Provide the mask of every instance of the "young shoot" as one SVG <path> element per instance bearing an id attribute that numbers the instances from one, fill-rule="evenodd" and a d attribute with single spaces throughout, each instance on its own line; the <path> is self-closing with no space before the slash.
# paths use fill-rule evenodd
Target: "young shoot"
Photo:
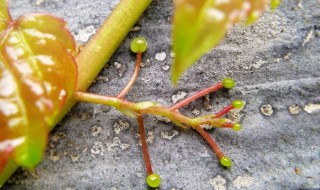
<path id="1" fill-rule="evenodd" d="M 216 84 L 194 94 L 169 107 L 167 107 L 155 102 L 143 102 L 135 103 L 124 99 L 125 96 L 130 90 L 137 78 L 140 65 L 142 52 L 146 50 L 147 44 L 146 39 L 139 37 L 134 39 L 130 46 L 137 54 L 136 64 L 134 73 L 127 85 L 118 96 L 115 97 L 105 96 L 83 92 L 76 92 L 75 96 L 78 101 L 88 102 L 102 104 L 113 107 L 128 116 L 137 119 L 142 146 L 142 151 L 145 162 L 147 176 L 146 177 L 147 184 L 151 187 L 158 187 L 160 184 L 160 176 L 153 172 L 152 166 L 148 150 L 145 134 L 145 128 L 143 119 L 143 115 L 146 114 L 158 115 L 166 117 L 179 127 L 186 128 L 190 127 L 194 129 L 206 140 L 213 150 L 220 161 L 220 164 L 226 167 L 230 167 L 232 163 L 231 159 L 225 156 L 213 139 L 201 126 L 207 124 L 219 128 L 229 128 L 238 131 L 241 129 L 241 125 L 226 118 L 221 117 L 233 109 L 240 109 L 244 106 L 244 102 L 240 100 L 236 100 L 230 105 L 215 114 L 208 115 L 192 118 L 185 116 L 176 110 L 205 95 L 219 90 L 223 88 L 230 89 L 234 87 L 235 83 L 232 78 L 226 78 L 222 81 Z"/>

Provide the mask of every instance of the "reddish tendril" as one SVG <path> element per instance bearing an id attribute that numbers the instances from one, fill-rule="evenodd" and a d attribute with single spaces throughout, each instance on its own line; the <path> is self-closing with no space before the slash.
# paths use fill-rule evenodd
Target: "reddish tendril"
<path id="1" fill-rule="evenodd" d="M 136 56 L 136 62 L 134 72 L 130 80 L 125 88 L 121 91 L 117 97 L 118 98 L 123 99 L 128 92 L 129 92 L 136 80 L 138 76 L 140 69 L 142 53 L 140 52 L 138 52 Z"/>
<path id="2" fill-rule="evenodd" d="M 150 158 L 147 145 L 145 133 L 145 129 L 144 125 L 143 116 L 141 113 L 137 113 L 137 121 L 139 128 L 139 132 L 142 146 L 142 150 L 145 162 L 147 174 L 147 179 L 146 177 L 147 184 L 151 187 L 158 187 L 160 184 L 160 176 L 153 172 Z M 139 74 L 142 54 L 147 48 L 147 43 L 145 39 L 141 37 L 136 37 L 131 43 L 130 47 L 133 52 L 137 53 L 135 67 L 134 72 L 130 80 L 126 86 L 119 94 L 116 98 L 123 99 L 130 90 L 135 82 Z M 205 95 L 219 90 L 223 88 L 231 89 L 234 85 L 234 81 L 229 78 L 225 78 L 222 82 L 200 91 L 189 97 L 168 108 L 168 111 L 174 111 Z M 229 168 L 232 164 L 231 160 L 223 154 L 217 144 L 209 134 L 199 126 L 195 128 L 198 132 L 209 144 L 219 159 L 221 164 Z M 243 106 L 243 102 L 238 100 L 233 102 L 233 103 L 212 116 L 212 118 L 219 118 L 226 114 L 231 110 L 235 108 L 239 108 Z M 236 131 L 240 129 L 240 125 L 236 123 L 224 122 L 221 126 L 225 128 L 232 128 Z"/>
<path id="3" fill-rule="evenodd" d="M 170 107 L 169 110 L 173 111 L 178 109 L 182 107 L 199 98 L 203 96 L 212 92 L 214 92 L 222 88 L 223 88 L 223 84 L 221 83 L 217 83 L 219 84 L 214 85 L 199 92 L 185 99 Z"/>
<path id="4" fill-rule="evenodd" d="M 0 172 L 4 169 L 7 163 L 11 153 L 12 153 L 13 149 L 14 148 L 10 145 L 7 145 L 5 149 L 1 151 L 0 152 Z"/>
<path id="5" fill-rule="evenodd" d="M 139 132 L 142 146 L 142 150 L 145 162 L 147 174 L 149 175 L 153 174 L 150 158 L 148 151 L 146 139 L 145 134 L 145 130 L 144 125 L 143 118 L 141 114 L 140 114 L 138 115 L 137 116 L 137 120 L 139 127 Z"/>
<path id="6" fill-rule="evenodd" d="M 174 111 L 201 97 L 212 92 L 219 90 L 224 87 L 228 89 L 233 88 L 234 84 L 235 84 L 233 80 L 229 78 L 225 78 L 222 82 L 219 83 L 201 91 L 181 101 L 169 108 L 169 110 Z M 199 126 L 195 128 L 200 135 L 205 139 L 212 148 L 215 153 L 219 159 L 221 164 L 224 166 L 229 167 L 233 164 L 232 163 L 231 159 L 225 156 L 224 155 L 219 147 L 212 137 L 203 129 Z M 231 110 L 235 108 L 242 108 L 244 103 L 240 100 L 236 100 L 230 105 L 226 107 L 211 117 L 214 118 L 219 118 L 231 111 Z M 235 123 L 235 124 L 226 122 L 222 126 L 226 128 L 232 128 L 236 131 L 240 130 L 241 126 L 239 124 Z"/>
<path id="7" fill-rule="evenodd" d="M 160 184 L 160 176 L 152 171 L 152 169 L 150 157 L 148 151 L 146 139 L 145 134 L 145 130 L 144 125 L 143 118 L 142 114 L 137 114 L 137 120 L 139 127 L 139 132 L 142 146 L 142 150 L 145 162 L 147 174 L 148 174 L 146 181 L 149 186 L 154 188 L 159 186 Z M 145 38 L 141 37 L 137 37 L 131 42 L 130 46 L 131 50 L 135 53 L 137 53 L 136 60 L 135 69 L 133 74 L 130 80 L 127 85 L 120 93 L 117 97 L 118 98 L 123 99 L 126 94 L 128 93 L 135 82 L 138 76 L 140 69 L 141 60 L 142 54 L 147 48 L 147 42 Z"/>

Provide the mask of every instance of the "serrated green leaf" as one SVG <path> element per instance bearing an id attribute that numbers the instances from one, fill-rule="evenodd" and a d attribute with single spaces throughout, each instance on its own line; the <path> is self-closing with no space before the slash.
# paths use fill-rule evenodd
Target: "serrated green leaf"
<path id="1" fill-rule="evenodd" d="M 181 75 L 205 53 L 217 45 L 225 35 L 228 29 L 241 20 L 246 19 L 248 23 L 252 23 L 259 17 L 260 17 L 268 2 L 268 0 L 174 0 L 175 14 L 174 12 L 172 39 L 173 37 L 173 49 L 175 57 L 172 68 L 172 76 L 171 77 L 174 84 L 176 84 Z M 272 0 L 274 3 L 280 0 Z"/>
<path id="2" fill-rule="evenodd" d="M 1 33 L 0 46 L 0 150 L 0 154 L 9 147 L 13 149 L 10 155 L 18 165 L 30 168 L 34 167 L 41 160 L 46 144 L 48 132 L 48 126 L 53 124 L 67 99 L 71 97 L 76 84 L 77 70 L 73 54 L 75 51 L 75 44 L 72 37 L 65 27 L 65 22 L 55 17 L 44 14 L 29 14 L 20 17 L 14 21 Z"/>

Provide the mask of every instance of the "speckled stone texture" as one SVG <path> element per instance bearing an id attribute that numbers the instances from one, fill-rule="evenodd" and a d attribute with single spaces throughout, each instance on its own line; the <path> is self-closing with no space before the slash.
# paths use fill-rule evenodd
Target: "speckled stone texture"
<path id="1" fill-rule="evenodd" d="M 222 168 L 207 143 L 194 130 L 184 131 L 170 123 L 166 123 L 153 116 L 146 116 L 146 125 L 151 157 L 155 171 L 162 177 L 161 190 L 254 189 L 320 189 L 320 109 L 309 113 L 304 110 L 306 104 L 313 102 L 317 106 L 320 102 L 320 2 L 316 0 L 284 0 L 276 12 L 267 11 L 261 19 L 252 26 L 246 27 L 239 25 L 231 30 L 221 44 L 201 59 L 184 75 L 177 88 L 172 87 L 169 77 L 169 70 L 172 60 L 170 53 L 170 42 L 171 19 L 173 8 L 171 0 L 154 0 L 137 24 L 140 28 L 130 33 L 105 67 L 89 91 L 101 94 L 115 95 L 122 89 L 132 74 L 135 56 L 129 50 L 129 45 L 132 38 L 139 35 L 146 37 L 149 43 L 149 48 L 142 58 L 145 64 L 134 87 L 126 98 L 133 101 L 155 100 L 165 105 L 172 105 L 172 97 L 179 92 L 188 95 L 213 84 L 228 76 L 237 80 L 237 86 L 229 92 L 225 91 L 210 94 L 210 104 L 213 108 L 206 110 L 203 97 L 180 110 L 185 114 L 190 115 L 212 113 L 227 105 L 234 99 L 243 99 L 246 103 L 244 110 L 240 112 L 243 128 L 239 133 L 231 130 L 217 129 L 209 131 L 226 155 L 232 158 L 234 165 L 230 170 Z M 98 105 L 79 103 L 52 132 L 45 158 L 32 174 L 19 169 L 2 189 L 60 189 L 65 190 L 78 189 L 139 190 L 148 189 L 145 183 L 145 169 L 135 120 L 124 116 L 116 110 Z M 97 29 L 118 2 L 113 0 L 96 1 L 72 0 L 21 0 L 11 2 L 11 9 L 15 17 L 22 13 L 38 11 L 50 12 L 65 19 L 74 35 L 90 26 Z M 271 116 L 260 110 L 270 103 L 272 112 Z M 166 58 L 162 61 L 156 58 L 156 54 L 165 52 Z M 294 113 L 289 110 L 289 106 L 297 108 Z"/>

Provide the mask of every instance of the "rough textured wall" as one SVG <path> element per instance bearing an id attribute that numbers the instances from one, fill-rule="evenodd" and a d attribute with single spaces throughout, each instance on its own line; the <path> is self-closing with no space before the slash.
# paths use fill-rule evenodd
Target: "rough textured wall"
<path id="1" fill-rule="evenodd" d="M 170 21 L 173 9 L 171 0 L 154 0 L 138 23 L 135 31 L 131 32 L 98 77 L 90 92 L 113 95 L 117 94 L 130 78 L 133 68 L 135 56 L 129 51 L 130 40 L 138 34 L 148 38 L 149 48 L 143 57 L 145 63 L 137 82 L 127 97 L 131 101 L 155 100 L 166 105 L 172 104 L 172 98 L 179 94 L 189 95 L 218 81 L 227 76 L 233 77 L 237 82 L 237 87 L 230 91 L 210 94 L 210 104 L 213 108 L 208 110 L 204 99 L 200 99 L 181 110 L 184 114 L 193 115 L 211 113 L 225 106 L 234 99 L 242 99 L 247 102 L 244 110 L 237 115 L 242 119 L 243 130 L 237 133 L 230 130 L 217 129 L 209 131 L 225 153 L 233 159 L 235 165 L 229 170 L 222 168 L 207 143 L 194 131 L 183 131 L 171 124 L 165 123 L 154 117 L 148 116 L 146 122 L 151 157 L 155 171 L 162 176 L 161 190 L 183 189 L 187 190 L 222 189 L 316 189 L 320 188 L 320 65 L 320 2 L 316 0 L 284 0 L 280 7 L 273 13 L 268 11 L 258 22 L 248 28 L 239 25 L 230 31 L 227 36 L 217 48 L 206 55 L 184 75 L 178 88 L 173 88 L 169 80 L 169 70 L 172 59 L 170 55 Z M 82 103 L 74 107 L 68 116 L 52 132 L 46 156 L 33 174 L 19 170 L 2 189 L 146 189 L 144 163 L 137 135 L 137 126 L 134 120 L 126 117 L 112 109 L 97 105 Z M 14 16 L 27 12 L 38 11 L 46 11 L 64 18 L 69 24 L 70 28 L 79 41 L 85 41 L 88 33 L 97 28 L 118 2 L 113 0 L 98 1 L 68 0 L 20 0 L 11 2 L 11 8 Z M 315 108 L 314 113 L 309 113 L 311 108 Z M 307 105 L 314 102 L 313 107 Z"/>

